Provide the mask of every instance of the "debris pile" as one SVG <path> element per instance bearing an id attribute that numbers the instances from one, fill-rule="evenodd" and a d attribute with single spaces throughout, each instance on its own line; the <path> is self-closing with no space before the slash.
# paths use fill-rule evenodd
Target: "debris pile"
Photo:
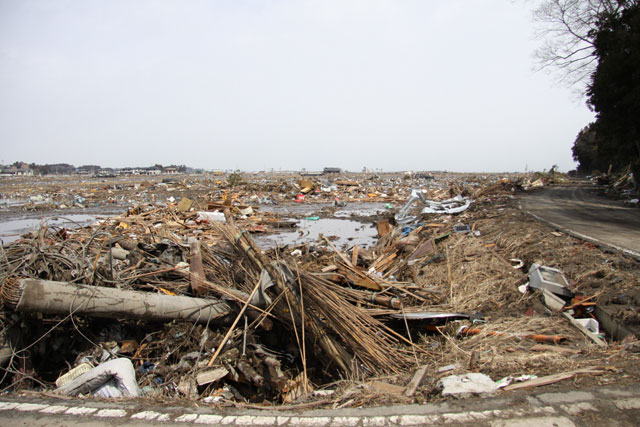
<path id="1" fill-rule="evenodd" d="M 444 184 L 430 176 L 359 180 L 338 175 L 327 183 L 310 179 L 245 182 L 236 196 L 205 190 L 201 196 L 181 196 L 168 203 L 138 204 L 123 214 L 86 227 L 71 229 L 45 226 L 2 248 L 0 268 L 2 311 L 1 388 L 14 392 L 38 390 L 66 396 L 91 395 L 98 397 L 139 396 L 161 399 L 194 399 L 223 405 L 328 404 L 338 407 L 439 398 L 541 385 L 580 375 L 618 381 L 623 365 L 638 359 L 635 329 L 640 323 L 637 303 L 613 314 L 604 309 L 617 290 L 638 286 L 638 268 L 620 255 L 613 262 L 600 251 L 534 222 L 515 209 L 514 193 L 533 183 L 521 179 L 461 180 Z M 293 201 L 374 199 L 402 206 L 369 219 L 379 234 L 375 245 L 337 247 L 327 235 L 292 247 L 260 248 L 254 237 L 292 226 L 289 220 L 250 203 L 282 199 L 280 191 Z M 584 270 L 577 254 L 593 264 L 608 259 L 601 274 L 623 278 L 605 294 Z M 319 215 L 331 215 L 341 206 L 321 207 Z"/>

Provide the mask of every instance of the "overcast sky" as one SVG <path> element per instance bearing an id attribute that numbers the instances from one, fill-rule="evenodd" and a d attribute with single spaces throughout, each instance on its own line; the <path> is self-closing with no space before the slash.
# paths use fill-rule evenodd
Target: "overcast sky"
<path id="1" fill-rule="evenodd" d="M 364 167 L 388 171 L 431 170 L 500 172 L 549 169 L 555 163 L 564 171 L 574 168 L 570 150 L 577 132 L 591 121 L 594 114 L 567 88 L 555 85 L 553 76 L 535 71 L 533 54 L 540 41 L 535 39 L 531 12 L 536 2 L 437 0 L 200 1 L 136 0 L 0 0 L 0 162 L 95 164 L 112 167 L 182 164 L 204 169 L 279 170 L 317 170 L 329 165 L 359 172 Z"/>

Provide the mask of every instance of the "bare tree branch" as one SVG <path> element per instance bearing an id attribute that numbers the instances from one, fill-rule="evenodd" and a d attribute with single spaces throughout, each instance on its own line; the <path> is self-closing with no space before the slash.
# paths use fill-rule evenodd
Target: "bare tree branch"
<path id="1" fill-rule="evenodd" d="M 534 20 L 538 22 L 539 27 L 535 34 L 544 41 L 537 50 L 535 55 L 539 64 L 538 70 L 549 69 L 558 71 L 559 81 L 570 86 L 579 85 L 583 94 L 586 90 L 588 81 L 594 70 L 597 63 L 594 56 L 594 37 L 598 21 L 604 15 L 619 15 L 625 7 L 638 2 L 640 0 L 544 0 L 534 12 Z"/>

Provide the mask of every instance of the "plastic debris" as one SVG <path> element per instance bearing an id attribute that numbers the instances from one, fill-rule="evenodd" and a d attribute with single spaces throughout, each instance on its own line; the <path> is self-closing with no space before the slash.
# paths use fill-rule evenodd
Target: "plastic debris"
<path id="1" fill-rule="evenodd" d="M 546 289 L 556 294 L 564 296 L 573 296 L 573 293 L 568 282 L 560 270 L 534 263 L 531 266 L 529 272 L 529 287 L 537 289 Z"/>
<path id="2" fill-rule="evenodd" d="M 129 359 L 123 358 L 119 358 L 104 363 L 79 376 L 70 382 L 57 388 L 56 392 L 64 395 L 73 396 L 89 393 L 97 397 L 113 398 L 118 397 L 134 397 L 140 395 L 140 390 L 136 381 L 135 371 L 133 365 Z"/>
<path id="3" fill-rule="evenodd" d="M 403 207 L 395 214 L 395 219 L 398 224 L 407 224 L 413 222 L 418 219 L 418 216 L 409 216 L 408 213 L 415 201 L 419 201 L 425 206 L 420 213 L 423 214 L 431 213 L 438 214 L 455 214 L 460 213 L 468 209 L 472 202 L 469 198 L 463 197 L 459 195 L 453 198 L 441 201 L 427 200 L 422 191 L 413 189 L 410 197 Z"/>

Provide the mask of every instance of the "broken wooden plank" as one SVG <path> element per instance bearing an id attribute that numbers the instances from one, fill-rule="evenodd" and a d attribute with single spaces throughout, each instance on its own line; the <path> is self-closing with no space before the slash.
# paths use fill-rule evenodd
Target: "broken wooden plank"
<path id="1" fill-rule="evenodd" d="M 204 294 L 207 289 L 205 287 L 204 282 L 206 278 L 203 267 L 200 243 L 196 238 L 189 238 L 190 256 L 190 284 L 191 290 L 194 296 L 200 296 Z"/>
<path id="2" fill-rule="evenodd" d="M 578 354 L 582 352 L 582 350 L 569 348 L 560 346 L 544 344 L 537 344 L 531 347 L 531 351 L 549 351 L 561 353 L 574 354 Z"/>
<path id="3" fill-rule="evenodd" d="M 588 330 L 585 326 L 578 322 L 576 320 L 573 316 L 566 312 L 561 313 L 571 322 L 571 324 L 579 330 L 596 344 L 601 347 L 608 347 L 608 345 L 605 341 L 601 339 L 592 332 Z"/>
<path id="4" fill-rule="evenodd" d="M 218 368 L 204 371 L 199 373 L 196 377 L 197 384 L 201 386 L 216 382 L 226 376 L 230 372 L 226 368 L 222 367 Z"/>
<path id="5" fill-rule="evenodd" d="M 380 261 L 380 262 L 376 267 L 376 271 L 380 273 L 381 273 L 388 269 L 392 264 L 397 255 L 397 251 L 396 251 L 384 259 Z"/>
<path id="6" fill-rule="evenodd" d="M 388 255 L 383 254 L 374 261 L 369 268 L 369 272 L 380 272 L 384 271 L 397 256 L 397 250 Z"/>
<path id="7" fill-rule="evenodd" d="M 359 248 L 358 245 L 355 245 L 352 252 L 352 257 L 351 261 L 352 265 L 356 266 L 357 265 L 358 255 Z"/>
<path id="8" fill-rule="evenodd" d="M 572 378 L 577 375 L 600 375 L 606 372 L 604 370 L 593 368 L 586 368 L 547 376 L 541 377 L 520 383 L 512 384 L 503 388 L 503 390 L 507 391 L 553 384 L 568 379 Z"/>
<path id="9" fill-rule="evenodd" d="M 343 266 L 341 265 L 337 271 L 344 276 L 348 281 L 357 286 L 372 290 L 377 292 L 383 290 L 380 284 L 362 272 L 356 270 L 347 266 Z"/>
<path id="10" fill-rule="evenodd" d="M 334 245 L 325 237 L 324 240 L 334 251 L 338 256 L 347 266 L 352 267 L 353 267 L 353 265 L 349 259 Z"/>
<path id="11" fill-rule="evenodd" d="M 392 231 L 392 227 L 389 222 L 388 220 L 381 220 L 375 225 L 377 225 L 378 235 L 381 237 L 391 232 Z"/>
<path id="12" fill-rule="evenodd" d="M 417 389 L 420 385 L 426 376 L 427 371 L 427 367 L 428 366 L 424 365 L 417 370 L 414 375 L 412 379 L 408 385 L 405 391 L 405 396 L 410 397 L 414 395 Z"/>
<path id="13" fill-rule="evenodd" d="M 383 382 L 379 381 L 372 381 L 366 384 L 366 385 L 370 390 L 379 392 L 385 394 L 400 395 L 404 392 L 404 387 Z"/>
<path id="14" fill-rule="evenodd" d="M 177 211 L 180 212 L 188 212 L 191 208 L 193 204 L 193 200 L 189 199 L 190 198 L 183 197 L 179 203 L 177 207 Z"/>

